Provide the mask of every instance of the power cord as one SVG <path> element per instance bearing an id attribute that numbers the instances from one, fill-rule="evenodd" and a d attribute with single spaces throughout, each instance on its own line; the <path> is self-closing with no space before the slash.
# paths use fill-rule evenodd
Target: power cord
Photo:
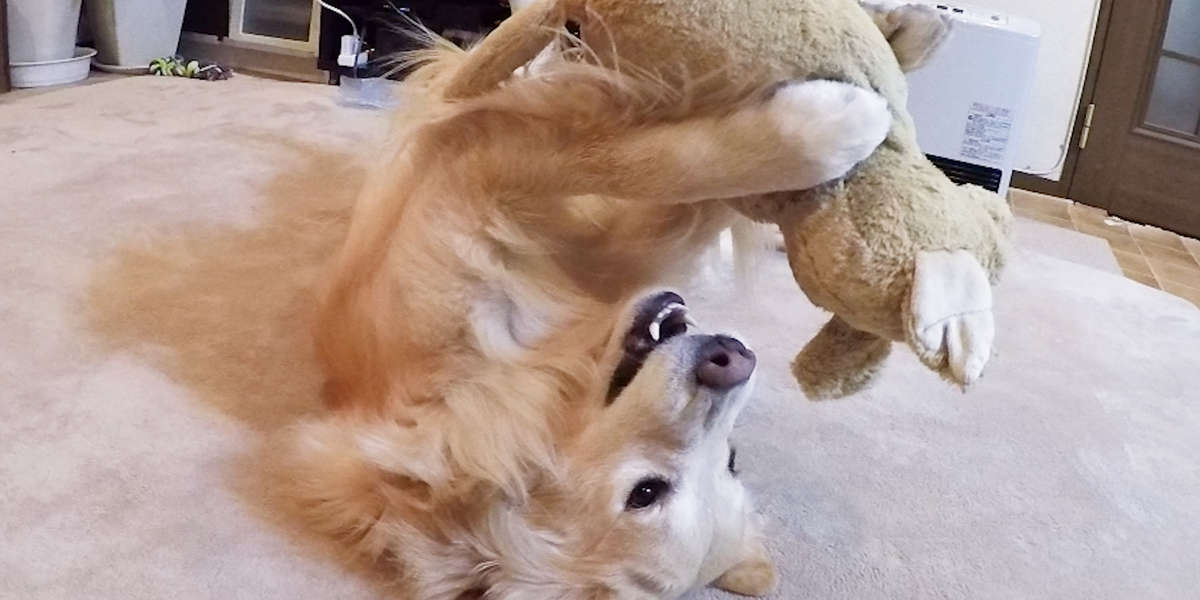
<path id="1" fill-rule="evenodd" d="M 353 19 L 340 9 L 334 6 L 329 4 L 324 0 L 318 0 L 318 3 L 324 8 L 339 15 L 348 22 L 349 22 L 352 28 L 353 35 L 356 40 L 360 39 L 358 34 L 358 30 L 356 24 Z"/>
<path id="2" fill-rule="evenodd" d="M 317 0 L 323 8 L 340 16 L 348 22 L 352 29 L 352 36 L 348 47 L 346 36 L 342 37 L 340 52 L 337 63 L 342 66 L 352 67 L 355 79 L 358 78 L 361 64 L 363 41 L 359 34 L 359 31 L 355 22 L 349 15 L 339 8 L 328 3 L 324 0 Z"/>

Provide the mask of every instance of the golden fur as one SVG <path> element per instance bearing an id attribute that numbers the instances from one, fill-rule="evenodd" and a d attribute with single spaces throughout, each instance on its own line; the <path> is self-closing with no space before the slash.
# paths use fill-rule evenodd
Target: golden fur
<path id="1" fill-rule="evenodd" d="M 703 251 L 734 217 L 719 199 L 809 187 L 843 174 L 881 142 L 890 122 L 885 105 L 870 92 L 831 82 L 792 84 L 766 90 L 729 86 L 719 95 L 696 97 L 647 77 L 632 77 L 564 58 L 544 61 L 537 70 L 476 98 L 448 100 L 441 93 L 464 56 L 443 46 L 413 75 L 390 149 L 369 177 L 323 290 L 317 316 L 316 340 L 332 416 L 297 427 L 282 452 L 289 467 L 288 491 L 312 525 L 395 567 L 403 595 L 416 598 L 670 598 L 720 577 L 720 585 L 747 593 L 765 593 L 775 581 L 740 486 L 722 478 L 727 429 L 709 433 L 669 408 L 686 402 L 679 380 L 692 366 L 674 349 L 608 408 L 603 395 L 629 321 L 627 308 L 642 288 L 686 277 Z M 655 518 L 613 509 L 631 461 L 671 472 L 691 489 Z"/>

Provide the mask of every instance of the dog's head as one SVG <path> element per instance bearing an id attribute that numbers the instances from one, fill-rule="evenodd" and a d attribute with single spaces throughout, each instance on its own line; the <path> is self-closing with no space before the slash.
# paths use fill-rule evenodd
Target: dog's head
<path id="1" fill-rule="evenodd" d="M 609 377 L 604 405 L 576 438 L 563 445 L 564 473 L 536 488 L 523 515 L 532 531 L 548 532 L 554 537 L 553 550 L 536 568 L 560 571 L 554 576 L 588 591 L 578 597 L 673 598 L 695 586 L 708 584 L 745 556 L 746 548 L 757 542 L 757 530 L 748 496 L 736 475 L 735 452 L 729 440 L 734 421 L 750 394 L 756 362 L 754 354 L 735 338 L 698 331 L 679 296 L 666 291 L 636 301 L 623 319 L 608 355 Z"/>
<path id="2" fill-rule="evenodd" d="M 709 583 L 748 558 L 765 563 L 749 499 L 737 477 L 729 435 L 750 391 L 755 367 L 755 355 L 733 337 L 701 332 L 692 323 L 679 295 L 661 292 L 635 301 L 613 326 L 594 394 L 564 403 L 576 425 L 558 428 L 549 437 L 551 459 L 539 464 L 508 456 L 525 464 L 523 488 L 518 494 L 453 466 L 447 447 L 509 451 L 513 447 L 491 442 L 487 431 L 451 426 L 432 417 L 411 423 L 349 415 L 308 423 L 292 430 L 281 450 L 280 487 L 313 526 L 348 541 L 367 558 L 395 563 L 406 597 L 442 599 L 602 600 L 621 598 L 675 598 L 691 588 Z M 473 410 L 487 410 L 490 396 L 470 405 Z M 750 589 L 766 591 L 774 580 L 768 564 L 766 585 Z M 513 399 L 530 390 L 510 385 Z"/>

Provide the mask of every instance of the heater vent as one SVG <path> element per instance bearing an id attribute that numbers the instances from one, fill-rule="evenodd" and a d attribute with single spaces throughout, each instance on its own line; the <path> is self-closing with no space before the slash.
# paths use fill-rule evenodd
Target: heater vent
<path id="1" fill-rule="evenodd" d="M 933 155 L 927 155 L 931 162 L 947 175 L 949 179 L 957 184 L 974 184 L 993 192 L 1000 192 L 1003 176 L 1003 171 L 999 169 L 945 158 Z"/>

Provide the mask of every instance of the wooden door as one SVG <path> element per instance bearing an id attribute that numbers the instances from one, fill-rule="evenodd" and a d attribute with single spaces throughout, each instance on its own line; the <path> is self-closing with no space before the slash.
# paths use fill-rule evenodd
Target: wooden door
<path id="1" fill-rule="evenodd" d="M 1200 236 L 1200 0 L 1113 0 L 1111 19 L 1097 77 L 1090 127 L 1085 133 L 1079 160 L 1071 185 L 1071 198 L 1130 220 L 1154 225 L 1192 236 Z"/>

